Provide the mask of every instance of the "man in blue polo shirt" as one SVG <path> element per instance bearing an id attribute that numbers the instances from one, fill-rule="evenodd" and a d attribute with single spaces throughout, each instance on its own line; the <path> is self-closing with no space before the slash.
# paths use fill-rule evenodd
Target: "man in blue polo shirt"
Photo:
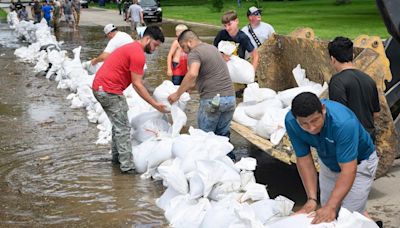
<path id="1" fill-rule="evenodd" d="M 374 178 L 379 159 L 375 151 L 375 147 L 368 133 L 362 126 L 353 112 L 342 104 L 324 99 L 320 101 L 314 93 L 304 92 L 294 98 L 291 111 L 286 116 L 285 123 L 288 134 L 297 157 L 297 168 L 307 194 L 308 200 L 298 213 L 309 213 L 316 210 L 312 224 L 334 221 L 341 206 L 351 211 L 356 211 L 368 216 L 365 207 Z M 317 172 L 310 151 L 311 146 L 316 149 L 319 157 L 320 169 L 319 180 L 321 208 L 317 210 Z"/>

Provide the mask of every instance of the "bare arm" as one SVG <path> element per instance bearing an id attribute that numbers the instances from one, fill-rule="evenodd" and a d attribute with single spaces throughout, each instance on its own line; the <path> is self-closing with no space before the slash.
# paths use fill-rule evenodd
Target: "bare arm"
<path id="1" fill-rule="evenodd" d="M 102 62 L 107 58 L 110 53 L 106 52 L 102 52 L 99 56 L 91 60 L 91 65 L 95 65 L 100 62 Z"/>
<path id="2" fill-rule="evenodd" d="M 297 162 L 297 168 L 302 181 L 304 187 L 308 198 L 315 199 L 317 199 L 317 172 L 315 167 L 313 158 L 312 158 L 311 154 L 309 154 L 303 157 L 298 157 L 296 158 Z M 316 200 L 308 200 L 306 203 L 297 213 L 309 213 L 315 210 L 317 206 L 317 204 Z"/>
<path id="3" fill-rule="evenodd" d="M 149 93 L 145 87 L 142 82 L 142 79 L 143 75 L 141 75 L 131 72 L 132 85 L 133 87 L 142 98 L 156 109 L 161 112 L 167 112 L 165 109 L 165 105 L 162 104 L 156 101 Z"/>
<path id="4" fill-rule="evenodd" d="M 170 78 L 173 74 L 172 73 L 172 59 L 174 54 L 179 46 L 179 44 L 177 40 L 174 40 L 170 48 L 167 58 L 167 74 Z"/>
<path id="5" fill-rule="evenodd" d="M 355 160 L 345 163 L 339 163 L 341 171 L 336 181 L 335 186 L 327 202 L 323 207 L 316 211 L 315 217 L 312 222 L 312 224 L 317 224 L 323 222 L 329 222 L 333 221 L 336 217 L 336 211 L 340 206 L 343 200 L 351 188 L 355 179 L 357 170 L 357 160 Z"/>
<path id="6" fill-rule="evenodd" d="M 259 54 L 257 50 L 258 49 L 254 49 L 252 53 L 251 51 L 252 59 L 252 64 L 255 71 L 256 71 L 259 61 Z"/>
<path id="7" fill-rule="evenodd" d="M 195 83 L 197 77 L 199 72 L 200 67 L 200 63 L 196 62 L 193 62 L 189 67 L 189 69 L 182 82 L 180 86 L 176 92 L 172 94 L 168 97 L 168 100 L 171 104 L 177 101 L 183 93 L 191 89 Z"/>
<path id="8" fill-rule="evenodd" d="M 142 12 L 141 10 L 140 15 L 141 24 L 144 25 L 143 10 Z"/>

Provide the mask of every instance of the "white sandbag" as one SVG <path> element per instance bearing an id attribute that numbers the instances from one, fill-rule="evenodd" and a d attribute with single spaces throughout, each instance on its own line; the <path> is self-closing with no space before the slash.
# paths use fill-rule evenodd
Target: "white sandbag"
<path id="1" fill-rule="evenodd" d="M 269 199 L 269 196 L 265 185 L 260 184 L 256 183 L 251 183 L 251 182 L 247 184 L 245 188 L 246 192 L 243 195 L 240 200 L 242 202 L 246 201 L 248 199 L 252 199 L 250 200 L 256 201 L 260 200 Z"/>
<path id="2" fill-rule="evenodd" d="M 144 123 L 138 128 L 134 131 L 133 138 L 141 142 L 143 142 L 152 138 L 156 138 L 160 136 L 164 133 L 165 134 L 169 132 L 170 128 L 170 124 L 166 121 L 162 119 L 152 119 L 148 120 Z"/>
<path id="3" fill-rule="evenodd" d="M 156 100 L 166 106 L 166 110 L 170 111 L 171 107 L 171 105 L 168 100 L 168 96 L 176 92 L 179 87 L 180 86 L 175 86 L 170 80 L 166 80 L 154 90 L 153 95 Z M 185 108 L 186 104 L 190 99 L 190 95 L 186 92 L 181 95 L 181 96 L 178 101 L 178 105 L 183 111 Z"/>
<path id="4" fill-rule="evenodd" d="M 229 181 L 231 182 L 225 182 L 221 183 L 221 182 L 215 184 L 212 189 L 208 197 L 209 198 L 212 200 L 217 201 L 219 201 L 227 197 L 229 194 L 239 192 L 240 190 L 240 186 L 241 186 L 240 182 L 235 182 Z"/>
<path id="5" fill-rule="evenodd" d="M 251 64 L 247 61 L 237 56 L 232 55 L 231 57 L 230 55 L 230 60 L 226 62 L 229 71 L 230 77 L 233 83 L 247 84 L 254 83 L 255 77 L 255 73 L 253 65 Z"/>
<path id="6" fill-rule="evenodd" d="M 203 196 L 204 192 L 204 184 L 202 178 L 199 176 L 195 170 L 188 175 L 186 176 L 191 176 L 187 179 L 189 179 L 189 191 L 190 199 L 197 199 Z"/>
<path id="7" fill-rule="evenodd" d="M 198 160 L 200 161 L 196 161 L 197 171 L 195 175 L 199 176 L 203 183 L 204 188 L 203 191 L 203 197 L 207 197 L 211 191 L 214 184 L 218 182 L 223 175 L 225 171 L 225 170 L 222 166 L 221 168 L 221 163 L 216 162 L 218 161 L 204 160 Z"/>
<path id="8" fill-rule="evenodd" d="M 251 170 L 251 171 L 255 170 L 257 164 L 257 160 L 255 158 L 249 157 L 242 157 L 240 161 L 235 163 L 235 167 L 242 170 Z"/>
<path id="9" fill-rule="evenodd" d="M 241 208 L 235 209 L 235 213 L 238 217 L 240 221 L 240 223 L 232 224 L 234 226 L 244 227 L 259 228 L 264 228 L 263 224 L 261 222 L 257 217 L 255 213 L 249 204 L 245 203 L 243 203 Z"/>
<path id="10" fill-rule="evenodd" d="M 258 123 L 257 122 L 256 131 L 255 129 L 256 134 L 264 138 L 269 139 L 274 138 L 271 142 L 275 145 L 279 144 L 279 143 L 285 132 L 286 132 L 284 123 L 285 117 L 289 109 L 283 109 L 269 108 L 271 109 L 267 109 L 264 115 Z"/>
<path id="11" fill-rule="evenodd" d="M 148 26 L 137 26 L 136 29 L 137 33 L 139 38 L 142 38 L 145 31 L 147 27 Z"/>
<path id="12" fill-rule="evenodd" d="M 182 159 L 186 157 L 187 152 L 193 147 L 193 142 L 194 138 L 191 136 L 186 134 L 182 134 L 176 137 L 175 138 L 172 148 L 172 156 L 174 157 L 178 157 Z"/>
<path id="13" fill-rule="evenodd" d="M 170 203 L 172 199 L 181 194 L 175 190 L 171 187 L 168 187 L 165 191 L 161 196 L 160 198 L 156 199 L 156 205 L 160 208 L 164 210 L 168 207 L 169 207 L 169 203 Z"/>
<path id="14" fill-rule="evenodd" d="M 132 150 L 135 166 L 135 168 L 138 173 L 141 173 L 155 169 L 158 165 L 167 160 L 171 158 L 172 143 L 172 139 L 167 137 L 160 137 L 162 138 L 148 140 L 135 147 L 134 146 Z M 149 177 L 154 173 L 149 173 L 148 177 Z"/>
<path id="15" fill-rule="evenodd" d="M 294 228 L 292 227 L 301 228 L 306 228 L 315 227 L 310 225 L 313 218 L 309 218 L 307 214 L 297 214 L 291 216 L 285 217 L 277 221 L 271 222 L 273 223 L 266 223 L 268 224 L 264 227 L 271 228 Z M 324 224 L 316 225 L 321 228 L 323 228 L 321 227 L 327 228 L 332 226 L 327 226 Z"/>
<path id="16" fill-rule="evenodd" d="M 240 222 L 236 215 L 234 211 L 236 208 L 240 208 L 241 206 L 231 194 L 231 197 L 227 197 L 213 204 L 211 208 L 207 211 L 205 215 L 201 225 L 200 228 L 225 228 L 230 227 L 230 224 L 234 224 Z"/>
<path id="17" fill-rule="evenodd" d="M 250 205 L 252 209 L 255 213 L 256 217 L 264 224 L 273 217 L 278 215 L 278 211 L 275 210 L 276 206 L 276 204 L 275 200 L 269 199 L 265 199 L 263 200 L 257 201 L 253 203 Z"/>
<path id="18" fill-rule="evenodd" d="M 163 117 L 163 114 L 157 111 L 151 111 L 149 112 L 143 112 L 135 116 L 129 121 L 132 128 L 137 129 L 143 124 L 149 120 L 152 119 L 159 119 Z"/>
<path id="19" fill-rule="evenodd" d="M 323 87 L 320 84 L 316 83 L 313 85 L 309 85 L 300 87 L 296 87 L 282 91 L 278 92 L 278 93 L 277 97 L 281 100 L 284 105 L 284 107 L 286 107 L 290 106 L 292 101 L 294 98 L 294 97 L 303 92 L 311 92 L 317 95 L 318 96 L 327 88 L 327 84 L 325 82 Z"/>
<path id="20" fill-rule="evenodd" d="M 341 228 L 378 228 L 377 224 L 375 222 L 361 214 L 357 212 L 356 211 L 352 213 L 345 208 L 341 207 L 340 211 L 339 212 L 337 220 L 334 227 Z"/>
<path id="21" fill-rule="evenodd" d="M 243 102 L 253 102 L 251 101 L 257 102 L 261 102 L 261 101 L 274 98 L 276 96 L 276 92 L 274 90 L 267 88 L 260 88 L 257 82 L 254 83 L 248 84 L 246 88 L 244 89 L 243 98 Z"/>
<path id="22" fill-rule="evenodd" d="M 232 42 L 228 41 L 223 41 L 225 40 L 218 42 L 218 50 L 226 55 L 231 56 L 236 49 L 236 45 Z"/>
<path id="23" fill-rule="evenodd" d="M 190 227 L 199 227 L 203 219 L 206 212 L 210 206 L 208 199 L 204 198 L 197 200 L 190 200 L 185 196 L 178 196 L 174 198 L 170 202 L 171 207 L 167 208 L 165 212 L 165 216 L 170 223 L 171 227 L 183 228 Z"/>
<path id="24" fill-rule="evenodd" d="M 265 100 L 261 102 L 257 103 L 253 105 L 249 105 L 249 106 L 245 108 L 245 114 L 254 119 L 260 120 L 266 111 L 267 110 L 271 108 L 283 108 L 283 104 L 282 103 L 279 99 L 275 97 L 275 98 Z"/>
<path id="25" fill-rule="evenodd" d="M 83 62 L 82 65 L 83 69 L 85 69 L 88 73 L 89 74 L 96 74 L 96 73 L 100 68 L 102 66 L 103 62 L 98 63 L 94 65 L 91 64 L 91 61 L 85 61 L 87 62 Z"/>
<path id="26" fill-rule="evenodd" d="M 186 125 L 187 119 L 187 117 L 185 113 L 180 109 L 176 103 L 171 106 L 171 114 L 173 123 L 171 128 L 172 132 L 171 133 L 172 137 L 175 137 L 179 135 L 182 128 Z"/>
<path id="27" fill-rule="evenodd" d="M 182 162 L 183 161 L 179 158 L 175 158 L 171 166 L 159 166 L 157 169 L 159 173 L 167 183 L 169 187 L 172 187 L 173 189 L 181 194 L 185 194 L 188 193 L 188 183 L 186 178 L 183 172 L 180 167 Z"/>
<path id="28" fill-rule="evenodd" d="M 251 128 L 252 129 L 254 129 L 256 127 L 258 120 L 250 117 L 245 113 L 246 106 L 249 106 L 244 103 L 240 103 L 236 108 L 233 115 L 233 120 L 238 123 Z"/>
<path id="29" fill-rule="evenodd" d="M 274 199 L 276 203 L 276 206 L 275 211 L 276 211 L 278 216 L 282 217 L 284 216 L 288 216 L 292 213 L 292 209 L 293 209 L 295 203 L 291 200 L 289 199 L 284 196 L 279 195 Z"/>
<path id="30" fill-rule="evenodd" d="M 253 171 L 243 170 L 240 173 L 240 186 L 241 190 L 245 190 L 247 185 L 250 183 L 256 183 L 255 176 Z"/>

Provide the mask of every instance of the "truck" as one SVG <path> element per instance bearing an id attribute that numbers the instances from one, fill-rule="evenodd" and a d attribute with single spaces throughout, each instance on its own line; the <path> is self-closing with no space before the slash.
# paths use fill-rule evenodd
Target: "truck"
<path id="1" fill-rule="evenodd" d="M 386 53 L 399 54 L 399 49 L 395 50 L 400 40 L 399 32 L 400 16 L 391 12 L 400 11 L 400 3 L 395 0 L 377 0 L 377 5 L 382 15 L 389 33 L 393 36 L 383 43 L 380 37 L 364 35 L 360 35 L 353 41 L 355 57 L 353 62 L 356 67 L 369 75 L 376 83 L 378 90 L 381 109 L 379 117 L 376 121 L 376 148 L 380 160 L 376 176 L 378 178 L 384 175 L 390 168 L 399 151 L 398 133 L 400 129 L 400 72 L 398 68 L 400 64 L 390 63 Z M 315 38 L 314 31 L 310 28 L 300 28 L 287 35 L 281 35 L 275 34 L 259 47 L 260 60 L 256 75 L 260 87 L 265 87 L 280 91 L 297 86 L 291 70 L 299 64 L 304 69 L 309 80 L 322 84 L 329 81 L 334 72 L 333 68 L 330 63 L 330 58 L 327 47 L 328 42 Z M 278 145 L 274 145 L 268 140 L 257 135 L 250 129 L 232 120 L 231 128 L 250 142 L 273 157 L 288 164 L 296 163 L 295 153 L 286 134 Z M 317 153 L 311 150 L 317 168 L 318 170 L 318 160 Z M 327 98 L 328 94 L 324 92 L 320 98 Z"/>

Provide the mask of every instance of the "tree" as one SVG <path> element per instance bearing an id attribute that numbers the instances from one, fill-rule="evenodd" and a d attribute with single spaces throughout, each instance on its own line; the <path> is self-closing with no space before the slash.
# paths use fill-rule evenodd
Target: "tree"
<path id="1" fill-rule="evenodd" d="M 223 2 L 224 4 L 223 0 L 212 0 L 212 5 L 214 9 L 218 12 L 221 12 L 223 8 Z"/>

